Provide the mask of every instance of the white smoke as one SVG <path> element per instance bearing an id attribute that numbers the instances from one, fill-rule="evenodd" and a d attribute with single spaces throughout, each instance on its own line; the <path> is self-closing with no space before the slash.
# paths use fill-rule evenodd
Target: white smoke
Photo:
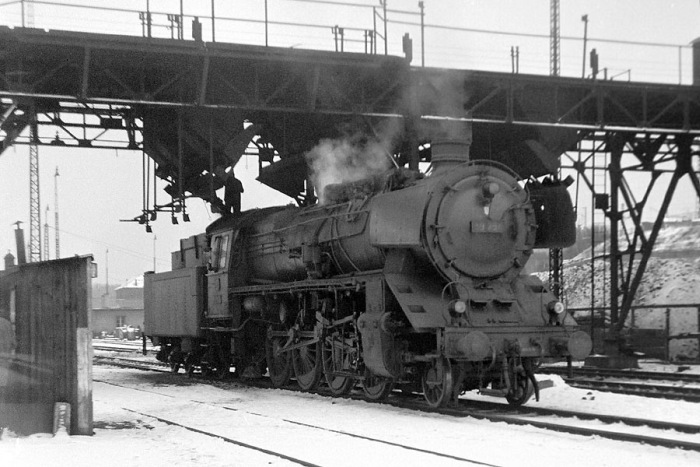
<path id="1" fill-rule="evenodd" d="M 311 178 L 321 205 L 325 202 L 324 195 L 325 187 L 330 184 L 351 182 L 361 180 L 388 170 L 391 166 L 390 146 L 388 142 L 383 142 L 373 139 L 368 140 L 360 136 L 337 139 L 324 139 L 306 154 L 306 159 L 310 169 Z"/>

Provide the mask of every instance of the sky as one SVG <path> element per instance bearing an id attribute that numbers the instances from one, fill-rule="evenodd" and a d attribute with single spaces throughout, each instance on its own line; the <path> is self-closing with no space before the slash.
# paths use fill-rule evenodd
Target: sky
<path id="1" fill-rule="evenodd" d="M 54 174 L 58 166 L 58 195 L 61 256 L 93 254 L 98 265 L 99 283 L 119 284 L 148 270 L 162 271 L 170 268 L 170 252 L 178 248 L 178 240 L 200 232 L 217 217 L 197 198 L 187 202 L 191 222 L 174 225 L 163 214 L 153 225 L 153 234 L 146 233 L 143 226 L 119 221 L 141 214 L 142 153 L 130 151 L 41 147 L 40 152 L 42 231 L 49 205 L 50 258 L 55 258 L 54 197 Z M 583 15 L 588 14 L 588 49 L 597 48 L 602 68 L 608 68 L 610 76 L 622 73 L 617 79 L 691 84 L 690 42 L 700 36 L 700 5 L 699 1 L 621 0 L 611 2 L 602 0 L 561 1 L 561 46 L 562 76 L 582 75 Z M 511 71 L 510 47 L 519 47 L 521 73 L 549 73 L 549 0 L 425 0 L 426 43 L 425 66 Z M 372 0 L 354 0 L 354 4 L 367 4 L 367 8 L 330 5 L 321 1 L 269 0 L 269 20 L 275 22 L 302 22 L 320 27 L 292 28 L 277 24 L 270 25 L 269 45 L 292 47 L 333 49 L 331 25 L 346 27 L 347 51 L 362 52 L 362 30 L 372 28 Z M 29 215 L 28 146 L 17 145 L 0 154 L 0 255 L 15 251 L 13 224 L 21 220 L 28 240 Z M 41 5 L 34 5 L 34 26 L 139 35 L 142 29 L 136 13 Z M 262 20 L 264 1 L 226 2 L 215 2 L 217 16 L 227 18 L 216 24 L 216 40 L 264 44 L 264 30 L 260 23 L 245 23 L 241 19 Z M 414 65 L 420 64 L 418 0 L 388 0 L 389 16 L 388 53 L 401 55 L 401 35 L 409 31 L 414 43 Z M 257 183 L 257 160 L 249 157 L 241 161 L 235 169 L 245 188 L 242 201 L 243 209 L 290 203 L 290 199 Z M 211 27 L 204 17 L 209 15 L 210 2 L 185 0 L 185 15 L 202 15 L 204 40 L 211 38 Z M 145 9 L 146 1 L 124 0 L 120 2 L 75 0 L 69 3 L 137 10 Z M 18 5 L 0 6 L 0 25 L 21 25 Z M 685 187 L 670 213 L 683 213 L 694 208 L 695 195 Z M 178 13 L 178 1 L 150 0 L 151 11 Z M 154 36 L 169 37 L 164 16 L 155 14 Z M 644 46 L 606 42 L 599 39 L 649 43 Z M 462 28 L 458 32 L 436 26 Z"/>

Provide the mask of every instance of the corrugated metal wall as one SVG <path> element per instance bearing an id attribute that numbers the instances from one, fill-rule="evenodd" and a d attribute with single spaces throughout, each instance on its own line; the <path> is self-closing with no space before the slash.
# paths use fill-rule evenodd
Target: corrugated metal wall
<path id="1" fill-rule="evenodd" d="M 71 403 L 71 434 L 91 435 L 93 427 L 92 398 L 92 351 L 90 329 L 92 257 L 75 257 L 65 259 L 21 265 L 0 277 L 0 292 L 5 296 L 14 295 L 14 305 L 3 297 L 0 303 L 8 303 L 14 310 L 14 325 L 16 348 L 8 383 L 1 394 L 0 421 L 14 431 L 24 434 L 53 431 L 53 409 L 55 401 Z M 2 309 L 2 313 L 9 317 L 9 310 Z"/>

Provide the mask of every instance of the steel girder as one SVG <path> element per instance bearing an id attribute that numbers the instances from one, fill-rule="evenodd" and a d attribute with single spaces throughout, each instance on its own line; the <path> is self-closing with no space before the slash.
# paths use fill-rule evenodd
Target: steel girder
<path id="1" fill-rule="evenodd" d="M 289 49 L 162 39 L 146 39 L 122 36 L 86 34 L 0 27 L 0 46 L 4 53 L 0 60 L 0 94 L 4 96 L 137 106 L 200 107 L 270 112 L 319 113 L 344 115 L 394 113 L 397 94 L 402 86 L 401 77 L 406 75 L 407 65 L 401 58 L 358 54 L 345 54 Z M 19 74 L 24 77 L 20 84 L 10 76 Z"/>
<path id="2" fill-rule="evenodd" d="M 700 88 L 692 86 L 589 80 L 582 79 L 475 71 L 437 70 L 416 69 L 411 72 L 420 77 L 434 75 L 439 72 L 460 73 L 464 84 L 463 94 L 466 98 L 461 119 L 477 123 L 500 123 L 553 128 L 569 128 L 586 131 L 612 131 L 662 133 L 683 133 L 700 134 Z M 433 108 L 435 120 L 446 115 Z M 423 104 L 424 118 L 426 110 L 432 110 Z"/>
<path id="3" fill-rule="evenodd" d="M 621 152 L 635 154 L 636 164 L 611 166 L 610 176 L 617 188 L 610 194 L 629 201 L 624 174 L 634 170 L 656 173 L 664 161 L 678 164 L 664 198 L 672 197 L 678 178 L 688 175 L 698 191 L 697 176 L 687 169 L 687 150 L 700 134 L 700 87 L 590 80 L 474 71 L 409 68 L 402 58 L 183 41 L 0 27 L 0 96 L 3 106 L 3 148 L 13 143 L 27 124 L 24 110 L 34 105 L 39 116 L 39 124 L 59 127 L 59 141 L 93 148 L 103 141 L 104 130 L 126 131 L 125 148 L 144 148 L 161 166 L 174 168 L 161 174 L 173 181 L 181 176 L 177 168 L 183 159 L 194 163 L 196 172 L 236 158 L 231 152 L 231 139 L 240 135 L 245 120 L 264 126 L 265 144 L 270 144 L 283 159 L 302 153 L 321 138 L 337 136 L 348 120 L 370 131 L 386 119 L 402 119 L 406 130 L 402 137 L 412 143 L 399 151 L 409 153 L 412 165 L 417 166 L 417 141 L 462 135 L 470 124 L 473 132 L 472 157 L 505 161 L 524 176 L 556 172 L 561 154 L 573 149 L 582 140 L 624 141 Z M 641 205 L 631 200 L 630 212 L 607 213 L 629 236 L 637 257 L 651 250 L 656 235 L 645 236 L 641 227 Z M 628 269 L 620 275 L 621 315 L 627 309 L 644 268 Z M 621 265 L 627 250 L 614 252 L 614 263 Z M 87 117 L 85 121 L 74 121 L 66 116 L 75 114 Z M 608 144 L 614 162 L 619 146 Z M 661 153 L 668 143 L 675 149 Z M 621 223 L 625 217 L 633 226 Z M 97 136 L 84 136 L 92 130 Z"/>
<path id="4" fill-rule="evenodd" d="M 611 317 L 611 330 L 613 337 L 617 338 L 633 305 L 633 301 L 642 279 L 659 233 L 680 180 L 686 176 L 700 199 L 700 186 L 699 175 L 693 170 L 692 157 L 700 157 L 700 137 L 688 133 L 666 134 L 662 133 L 598 132 L 586 134 L 582 141 L 589 143 L 589 147 L 581 148 L 580 152 L 587 153 L 587 159 L 593 158 L 597 152 L 609 154 L 609 166 L 604 168 L 610 180 L 610 202 L 604 213 L 610 223 L 610 253 L 596 258 L 610 261 Z M 587 166 L 587 161 L 577 161 L 567 155 L 572 163 L 564 165 L 577 170 L 582 180 L 594 194 L 599 194 L 591 177 L 593 168 Z M 653 190 L 662 190 L 661 203 L 649 230 L 644 229 L 643 216 L 648 210 Z M 641 198 L 635 196 L 632 183 L 629 179 L 634 174 L 644 174 L 648 180 L 642 191 Z M 671 177 L 666 183 L 662 179 L 664 174 Z"/>

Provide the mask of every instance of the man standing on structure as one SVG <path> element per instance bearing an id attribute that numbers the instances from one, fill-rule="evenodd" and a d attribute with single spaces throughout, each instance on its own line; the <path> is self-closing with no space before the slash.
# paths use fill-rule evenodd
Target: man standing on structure
<path id="1" fill-rule="evenodd" d="M 241 211 L 241 195 L 244 191 L 242 183 L 236 178 L 232 168 L 231 172 L 226 172 L 225 183 L 225 195 L 226 213 L 232 213 L 237 216 Z"/>

